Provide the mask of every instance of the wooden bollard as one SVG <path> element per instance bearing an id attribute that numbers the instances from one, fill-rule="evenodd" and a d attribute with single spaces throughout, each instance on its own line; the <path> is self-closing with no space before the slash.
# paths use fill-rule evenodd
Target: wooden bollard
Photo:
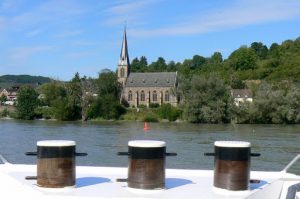
<path id="1" fill-rule="evenodd" d="M 84 156 L 88 154 L 84 153 L 76 153 L 76 145 L 75 141 L 63 140 L 46 140 L 42 141 L 37 141 L 37 152 L 27 152 L 26 155 L 37 155 L 37 177 L 26 177 L 26 179 L 37 179 L 37 185 L 41 187 L 52 188 L 57 188 L 70 187 L 75 186 L 76 171 L 75 170 L 76 163 L 75 162 L 75 156 Z"/>
<path id="2" fill-rule="evenodd" d="M 128 179 L 117 179 L 118 182 L 127 182 L 129 188 L 144 189 L 148 190 L 161 189 L 165 189 L 165 156 L 176 156 L 176 153 L 166 153 L 166 145 L 164 141 L 146 140 L 134 140 L 128 142 L 128 152 L 119 152 L 118 155 L 124 155 L 128 156 L 129 163 L 128 170 Z"/>
<path id="3" fill-rule="evenodd" d="M 52 140 L 50 141 L 41 141 L 37 142 L 37 149 L 38 153 L 37 160 L 37 184 L 42 187 L 46 187 L 55 188 L 73 186 L 75 185 L 75 175 L 76 177 L 75 168 L 75 149 L 76 143 L 73 141 L 60 141 Z"/>
<path id="4" fill-rule="evenodd" d="M 128 177 L 127 181 L 128 183 L 128 187 L 132 188 L 145 189 L 164 189 L 165 185 L 165 155 L 166 149 L 165 142 L 161 141 L 136 140 L 136 141 L 128 141 L 129 152 L 129 156 Z"/>
<path id="5" fill-rule="evenodd" d="M 215 157 L 214 180 L 214 186 L 218 188 L 234 191 L 241 191 L 249 189 L 250 167 L 251 145 L 249 142 L 231 141 L 217 141 L 214 143 L 215 147 Z"/>

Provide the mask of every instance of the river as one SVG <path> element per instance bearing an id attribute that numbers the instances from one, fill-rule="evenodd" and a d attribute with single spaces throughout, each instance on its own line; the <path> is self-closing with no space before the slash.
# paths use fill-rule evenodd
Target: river
<path id="1" fill-rule="evenodd" d="M 255 125 L 207 124 L 163 123 L 149 123 L 150 131 L 146 132 L 143 131 L 143 123 L 139 122 L 68 122 L 46 121 L 28 121 L 8 120 L 0 119 L 0 153 L 12 163 L 32 164 L 36 164 L 36 158 L 31 156 L 25 156 L 24 153 L 28 151 L 36 151 L 36 142 L 40 140 L 57 139 L 75 140 L 77 144 L 76 148 L 78 152 L 87 152 L 89 156 L 77 158 L 77 165 L 109 166 L 122 167 L 126 167 L 128 162 L 127 156 L 117 156 L 116 153 L 120 151 L 127 151 L 127 144 L 129 140 L 140 139 L 153 139 L 166 141 L 167 148 L 167 152 L 176 152 L 179 156 L 171 157 L 167 157 L 167 168 L 194 169 L 213 169 L 213 157 L 206 157 L 202 154 L 206 152 L 213 152 L 213 142 L 219 140 L 238 140 L 251 142 L 252 146 L 251 151 L 261 153 L 261 157 L 253 157 L 251 160 L 251 170 L 258 170 L 277 171 L 283 169 L 288 162 L 300 152 L 300 125 Z M 291 171 L 300 171 L 300 167 L 298 163 Z"/>

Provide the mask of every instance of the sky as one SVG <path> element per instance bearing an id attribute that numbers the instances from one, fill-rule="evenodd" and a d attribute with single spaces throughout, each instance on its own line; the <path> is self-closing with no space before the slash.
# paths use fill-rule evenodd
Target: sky
<path id="1" fill-rule="evenodd" d="M 60 80 L 70 80 L 77 71 L 81 76 L 96 77 L 104 69 L 116 70 L 121 48 L 123 32 L 126 24 L 129 55 L 131 60 L 136 57 L 146 56 L 149 64 L 162 56 L 168 64 L 169 61 L 181 62 L 192 57 L 197 54 L 208 58 L 215 52 L 221 52 L 226 59 L 233 51 L 243 45 L 250 46 L 252 42 L 261 42 L 269 47 L 274 42 L 279 44 L 286 40 L 300 38 L 300 0 L 294 0 L 159 0 L 9 0 L 0 0 L 0 75 L 10 74 L 15 75 L 25 74 L 45 76 Z"/>

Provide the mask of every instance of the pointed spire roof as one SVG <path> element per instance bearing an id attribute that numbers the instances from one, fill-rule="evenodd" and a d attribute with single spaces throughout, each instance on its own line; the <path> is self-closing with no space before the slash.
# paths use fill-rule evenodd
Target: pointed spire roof
<path id="1" fill-rule="evenodd" d="M 121 52 L 119 60 L 119 65 L 128 65 L 129 67 L 130 61 L 129 63 L 128 49 L 127 44 L 126 29 L 126 25 L 124 29 L 123 38 Z"/>

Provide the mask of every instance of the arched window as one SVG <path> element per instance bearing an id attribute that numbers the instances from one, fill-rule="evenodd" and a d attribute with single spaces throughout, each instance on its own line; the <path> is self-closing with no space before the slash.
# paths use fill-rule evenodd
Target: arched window
<path id="1" fill-rule="evenodd" d="M 167 103 L 170 99 L 169 91 L 166 91 L 165 94 L 165 100 Z"/>
<path id="2" fill-rule="evenodd" d="M 142 89 L 140 96 L 140 101 L 145 101 L 145 93 Z"/>
<path id="3" fill-rule="evenodd" d="M 126 76 L 125 75 L 125 71 L 124 68 L 121 68 L 120 75 L 122 77 Z"/>
<path id="4" fill-rule="evenodd" d="M 157 92 L 155 91 L 153 91 L 152 98 L 155 103 L 157 100 Z"/>
<path id="5" fill-rule="evenodd" d="M 132 91 L 129 91 L 128 94 L 128 101 L 132 101 Z"/>

